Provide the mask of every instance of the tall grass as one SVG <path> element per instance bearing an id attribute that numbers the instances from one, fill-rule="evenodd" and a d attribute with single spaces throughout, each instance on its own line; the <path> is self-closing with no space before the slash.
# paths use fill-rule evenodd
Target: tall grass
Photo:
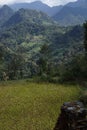
<path id="1" fill-rule="evenodd" d="M 0 83 L 0 130 L 53 130 L 54 127 L 58 116 L 60 112 L 60 106 L 64 103 L 62 102 L 77 100 L 79 95 L 80 89 L 78 85 L 72 86 L 74 85 L 63 85 L 44 83 L 31 83 L 24 81 L 12 81 L 14 82 Z"/>

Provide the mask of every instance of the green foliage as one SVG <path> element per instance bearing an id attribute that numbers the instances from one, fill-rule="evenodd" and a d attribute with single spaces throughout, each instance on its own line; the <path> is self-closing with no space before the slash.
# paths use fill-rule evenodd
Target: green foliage
<path id="1" fill-rule="evenodd" d="M 55 61 L 57 61 L 61 63 L 62 62 L 68 62 L 68 60 L 69 60 L 73 57 L 79 54 L 83 53 L 84 49 L 83 40 L 84 33 L 83 32 L 83 28 L 80 26 L 74 26 L 76 27 L 72 27 L 66 30 L 67 31 L 63 34 L 59 34 L 57 31 L 57 33 L 55 32 L 49 37 L 51 38 L 50 41 L 52 42 L 51 46 L 53 53 L 52 52 Z"/>
<path id="2" fill-rule="evenodd" d="M 84 23 L 87 18 L 86 11 L 87 13 L 87 8 L 85 7 L 80 7 L 82 6 L 78 7 L 72 7 L 68 5 L 69 6 L 65 6 L 59 11 L 61 12 L 58 12 L 55 16 L 54 14 L 53 19 L 57 21 L 61 26 L 71 26 L 80 25 Z M 81 4 L 84 5 L 86 6 L 86 4 Z"/>
<path id="3" fill-rule="evenodd" d="M 4 47 L 0 42 L 0 61 L 1 61 L 4 55 Z"/>
<path id="4" fill-rule="evenodd" d="M 6 5 L 4 5 L 4 6 L 0 8 L 0 26 L 2 26 L 14 13 L 14 12 L 11 8 Z"/>
<path id="5" fill-rule="evenodd" d="M 52 24 L 53 21 L 52 20 L 49 16 L 44 13 L 39 11 L 34 10 L 22 9 L 24 8 L 21 9 L 16 12 L 15 13 L 4 25 L 5 26 L 12 26 L 20 23 L 26 21 L 30 23 L 31 23 L 35 24 L 33 23 L 37 24 L 35 23 L 42 24 L 43 22 L 47 22 Z"/>
<path id="6" fill-rule="evenodd" d="M 86 105 L 87 107 L 87 90 L 86 90 L 82 92 L 80 96 L 80 101 L 84 103 L 84 105 Z"/>
<path id="7" fill-rule="evenodd" d="M 85 22 L 84 25 L 84 45 L 85 51 L 87 54 L 87 22 Z"/>
<path id="8" fill-rule="evenodd" d="M 51 73 L 54 73 L 55 69 L 51 69 L 54 67 L 51 68 L 51 63 L 53 67 L 54 65 L 52 64 L 60 64 L 63 62 L 67 63 L 70 58 L 71 60 L 72 56 L 74 56 L 79 53 L 82 53 L 83 51 L 83 45 L 81 42 L 83 38 L 83 31 L 82 27 L 78 26 L 77 26 L 73 28 L 61 28 L 57 25 L 47 26 L 46 24 L 46 29 L 44 25 L 30 23 L 24 22 L 25 23 L 18 24 L 12 27 L 3 29 L 1 33 L 0 31 L 0 40 L 6 50 L 6 54 L 4 56 L 5 63 L 7 67 L 6 68 L 8 74 L 9 72 L 11 76 L 9 77 L 13 77 L 14 75 L 18 75 L 18 78 L 20 78 L 20 73 L 24 75 L 23 77 L 27 77 L 36 74 L 45 72 L 48 75 L 54 75 Z M 13 68 L 12 66 L 14 62 L 14 56 L 16 56 L 18 60 L 16 61 L 20 62 L 19 61 L 21 62 L 14 65 L 17 65 L 16 69 L 13 70 L 14 66 Z M 33 71 L 30 63 L 31 61 L 32 63 L 32 58 L 35 65 Z M 16 74 L 14 74 L 12 73 L 16 70 L 17 71 Z M 39 70 L 40 68 L 40 71 L 36 71 L 36 69 Z M 38 69 L 36 68 L 41 67 Z M 10 68 L 9 70 L 7 69 Z M 55 28 L 55 32 L 54 30 Z"/>
<path id="9" fill-rule="evenodd" d="M 49 46 L 46 44 L 45 44 L 41 47 L 40 52 L 40 57 L 38 62 L 40 70 L 40 75 L 44 75 L 43 74 L 47 75 L 48 66 L 49 62 L 49 51 L 50 53 Z"/>
<path id="10" fill-rule="evenodd" d="M 86 80 L 87 74 L 87 61 L 85 60 L 85 56 L 81 55 L 78 56 L 74 58 L 69 62 L 66 64 L 62 66 L 62 70 L 60 72 L 61 78 L 64 82 L 64 80 L 67 81 L 78 81 L 79 82 L 83 80 Z"/>
<path id="11" fill-rule="evenodd" d="M 20 9 L 19 11 L 15 12 L 15 14 L 4 24 L 2 28 L 0 28 L 0 42 L 4 49 L 2 54 L 3 56 L 4 72 L 4 69 L 8 76 L 9 74 L 10 79 L 15 79 L 15 76 L 17 79 L 31 77 L 34 75 L 42 74 L 46 74 L 48 79 L 50 80 L 56 76 L 60 76 L 62 74 L 59 74 L 59 69 L 56 70 L 55 68 L 62 64 L 64 61 L 64 65 L 65 64 L 75 56 L 76 54 L 83 53 L 84 49 L 83 40 L 83 27 L 79 26 L 71 27 L 64 28 L 66 27 L 61 27 L 52 21 L 51 20 L 47 15 L 41 12 L 33 10 Z M 71 71 L 73 70 L 68 70 Z"/>

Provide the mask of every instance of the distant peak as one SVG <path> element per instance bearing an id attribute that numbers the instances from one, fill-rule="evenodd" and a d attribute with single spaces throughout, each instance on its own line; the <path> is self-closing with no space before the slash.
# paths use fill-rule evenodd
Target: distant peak
<path id="1" fill-rule="evenodd" d="M 75 2 L 87 3 L 87 0 L 78 0 Z"/>
<path id="2" fill-rule="evenodd" d="M 3 5 L 1 9 L 4 10 L 13 10 L 7 5 Z"/>
<path id="3" fill-rule="evenodd" d="M 35 1 L 30 3 L 31 4 L 35 4 L 33 3 L 38 4 L 43 4 L 47 6 L 49 6 L 41 1 Z"/>
<path id="4" fill-rule="evenodd" d="M 2 6 L 2 8 L 11 8 L 9 6 L 5 4 L 5 5 Z"/>
<path id="5" fill-rule="evenodd" d="M 87 0 L 76 0 L 79 2 L 86 2 Z"/>
<path id="6" fill-rule="evenodd" d="M 33 3 L 42 3 L 44 2 L 37 0 L 39 1 L 30 2 Z"/>
<path id="7" fill-rule="evenodd" d="M 42 2 L 38 0 L 39 1 L 33 1 L 36 3 L 42 3 Z"/>

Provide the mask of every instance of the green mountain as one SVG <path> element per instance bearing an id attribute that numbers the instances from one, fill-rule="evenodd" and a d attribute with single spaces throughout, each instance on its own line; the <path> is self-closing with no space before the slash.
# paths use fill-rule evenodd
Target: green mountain
<path id="1" fill-rule="evenodd" d="M 26 3 L 17 3 L 10 5 L 9 5 L 12 9 L 17 10 L 21 9 L 22 8 L 26 9 L 30 9 L 44 12 L 45 13 L 50 16 L 52 16 L 61 10 L 63 6 L 62 5 L 58 6 L 51 7 L 45 4 L 40 1 L 33 1 L 35 2 L 28 3 L 24 2 Z"/>
<path id="2" fill-rule="evenodd" d="M 66 61 L 70 58 L 75 55 L 83 52 L 83 28 L 80 26 L 70 27 L 64 28 L 66 27 L 59 27 L 59 25 L 54 24 L 48 25 L 44 24 L 30 23 L 26 21 L 27 22 L 22 22 L 19 24 L 14 25 L 16 26 L 6 27 L 2 30 L 1 29 L 0 36 L 0 43 L 3 43 L 4 46 L 10 49 L 7 49 L 10 54 L 16 53 L 17 48 L 20 47 L 23 49 L 27 60 L 32 59 L 36 61 L 39 57 L 39 52 L 42 45 L 47 44 L 49 47 L 51 51 L 50 56 L 51 54 L 51 60 L 59 63 L 64 61 L 65 59 Z"/>
<path id="3" fill-rule="evenodd" d="M 13 14 L 14 12 L 13 11 L 9 6 L 5 5 L 1 8 L 0 9 L 0 26 L 4 24 Z"/>
<path id="4" fill-rule="evenodd" d="M 47 39 L 46 38 L 45 31 L 46 33 L 47 28 L 49 28 L 49 26 L 53 26 L 54 23 L 50 17 L 40 11 L 31 10 L 21 9 L 20 10 L 14 13 L 13 16 L 10 17 L 9 20 L 4 23 L 0 31 L 0 43 L 3 43 L 3 45 L 6 45 L 4 46 L 10 49 L 10 52 L 14 52 L 15 54 L 15 51 L 17 47 L 17 46 L 21 46 L 25 48 L 27 55 L 28 59 L 30 56 L 30 58 L 32 57 L 36 57 L 36 56 L 40 49 L 41 45 L 45 44 Z"/>
<path id="5" fill-rule="evenodd" d="M 69 29 L 63 34 L 59 35 L 59 33 L 57 33 L 53 32 L 53 33 L 50 37 L 50 41 L 53 43 L 49 46 L 51 47 L 53 60 L 60 63 L 62 62 L 64 63 L 69 62 L 67 61 L 73 58 L 71 57 L 74 57 L 79 54 L 82 54 L 84 51 L 84 43 L 83 45 L 84 39 L 83 41 L 84 37 L 84 30 L 82 26 L 78 25 L 76 26 L 68 28 L 65 29 Z"/>
<path id="6" fill-rule="evenodd" d="M 51 54 L 52 60 L 59 61 L 57 62 L 62 61 L 66 56 L 66 59 L 79 52 L 82 52 L 83 50 L 83 29 L 81 26 L 69 27 L 61 27 L 57 24 L 52 21 L 50 17 L 43 13 L 38 11 L 32 10 L 20 9 L 20 10 L 14 13 L 13 16 L 11 16 L 7 22 L 5 22 L 0 30 L 0 41 L 8 51 L 9 56 L 10 55 L 14 53 L 16 53 L 16 51 L 18 47 L 22 47 L 23 50 L 24 48 L 24 52 L 26 56 L 26 60 L 31 59 L 37 60 L 39 57 L 39 52 L 42 45 L 47 44 L 51 50 Z"/>
<path id="7" fill-rule="evenodd" d="M 6 22 L 3 26 L 8 26 L 6 27 L 11 26 L 18 24 L 22 22 L 22 23 L 26 21 L 30 23 L 34 23 L 32 24 L 37 23 L 39 24 L 44 23 L 52 23 L 53 22 L 49 16 L 44 13 L 43 12 L 34 10 L 21 9 L 15 13 L 12 17 L 9 17 L 11 18 L 7 21 Z"/>
<path id="8" fill-rule="evenodd" d="M 53 16 L 53 19 L 59 23 L 60 25 L 65 26 L 69 26 L 83 24 L 87 19 L 87 13 L 86 15 L 87 9 L 87 0 L 78 0 L 75 2 L 71 2 L 64 6 L 63 7 L 62 9 Z"/>
<path id="9" fill-rule="evenodd" d="M 87 0 L 78 0 L 75 2 L 71 2 L 67 4 L 67 6 L 74 7 L 78 7 L 87 8 Z"/>
<path id="10" fill-rule="evenodd" d="M 0 28 L 0 79 L 2 79 L 2 73 L 5 72 L 10 78 L 11 79 L 24 78 L 40 73 L 45 72 L 43 71 L 44 69 L 46 73 L 50 73 L 50 70 L 51 72 L 53 66 L 56 66 L 53 68 L 55 68 L 64 64 L 66 66 L 73 58 L 74 57 L 79 54 L 83 54 L 84 50 L 84 46 L 83 42 L 84 36 L 84 30 L 82 26 L 81 25 L 64 27 L 58 25 L 58 23 L 53 21 L 48 15 L 40 11 L 24 9 L 20 9 L 7 19 L 3 20 L 2 26 Z M 64 18 L 64 22 L 65 21 L 65 16 L 70 19 L 67 20 L 66 25 L 70 25 L 70 22 L 76 23 L 75 19 L 71 19 L 70 17 L 72 15 L 71 14 L 78 18 L 78 14 L 80 13 L 82 17 L 86 16 L 86 11 L 84 14 L 84 9 L 82 10 L 81 11 L 79 6 L 77 12 L 72 9 L 76 9 L 78 7 L 65 7 L 60 11 L 64 10 L 58 18 Z M 61 20 L 61 24 L 63 24 Z M 6 8 L 7 10 L 7 7 L 3 7 Z M 72 10 L 69 12 L 67 11 Z"/>
<path id="11" fill-rule="evenodd" d="M 87 13 L 87 8 L 77 7 L 73 7 L 65 6 L 61 11 L 56 14 L 53 18 L 55 20 L 61 25 L 67 26 L 71 25 L 75 25 L 82 24 L 86 21 L 84 20 L 87 20 L 87 16 L 86 11 Z"/>
<path id="12" fill-rule="evenodd" d="M 70 59 L 77 54 L 81 53 L 84 51 L 83 48 L 83 29 L 81 26 L 69 27 L 61 27 L 56 23 L 54 23 L 50 17 L 43 13 L 38 11 L 32 10 L 20 9 L 20 10 L 16 12 L 10 17 L 8 21 L 6 21 L 0 29 L 0 47 L 1 53 L 0 55 L 3 63 L 2 68 L 2 72 L 7 70 L 8 72 L 9 73 L 14 74 L 13 78 L 16 74 L 14 73 L 21 73 L 21 78 L 22 76 L 22 72 L 23 70 L 23 74 L 30 75 L 29 73 L 36 73 L 36 72 L 38 69 L 38 60 L 40 57 L 40 50 L 43 45 L 47 45 L 49 47 L 50 53 L 50 59 L 49 57 L 50 62 L 57 64 L 64 62 L 64 63 L 68 61 L 68 59 Z M 29 70 L 33 71 L 34 72 L 29 72 Z"/>

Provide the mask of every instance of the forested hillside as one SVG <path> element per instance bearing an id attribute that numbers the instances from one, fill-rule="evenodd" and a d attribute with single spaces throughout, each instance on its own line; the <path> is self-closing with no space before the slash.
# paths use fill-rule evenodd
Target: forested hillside
<path id="1" fill-rule="evenodd" d="M 87 19 L 87 15 L 86 14 L 87 10 L 86 6 L 87 8 L 87 0 L 76 0 L 78 1 L 67 3 L 69 4 L 56 6 L 51 7 L 40 1 L 36 1 L 29 3 L 19 3 L 9 4 L 8 6 L 6 5 L 0 9 L 1 14 L 3 14 L 1 18 L 2 20 L 1 24 L 2 23 L 3 25 L 3 16 L 7 16 L 5 18 L 6 22 L 8 19 L 8 15 L 9 17 L 12 16 L 12 8 L 14 12 L 15 12 L 22 8 L 23 9 L 30 9 L 45 13 L 49 16 L 60 25 L 63 26 L 67 26 L 78 25 L 78 24 L 82 25 Z M 9 12 L 8 10 L 3 13 L 3 11 L 4 7 L 6 11 L 6 8 L 9 8 Z"/>
<path id="2" fill-rule="evenodd" d="M 9 6 L 5 5 L 4 6 L 0 8 L 0 25 L 1 27 L 4 23 L 5 22 L 12 16 L 14 12 Z"/>
<path id="3" fill-rule="evenodd" d="M 56 23 L 46 14 L 40 11 L 31 10 L 25 9 L 21 9 L 16 12 L 14 14 L 12 10 L 13 15 L 7 20 L 5 21 L 4 22 L 0 29 L 0 38 L 1 58 L 0 73 L 2 78 L 2 73 L 5 72 L 8 74 L 11 79 L 18 78 L 30 77 L 34 75 L 41 74 L 43 70 L 45 72 L 50 64 L 52 64 L 53 65 L 49 67 L 51 67 L 55 65 L 59 65 L 62 63 L 66 63 L 70 60 L 75 56 L 84 52 L 83 39 L 83 33 L 84 31 L 82 26 L 76 25 L 78 26 L 64 27 L 60 27 L 58 23 Z"/>
<path id="4" fill-rule="evenodd" d="M 16 3 L 9 5 L 13 10 L 18 10 L 22 8 L 26 9 L 30 9 L 44 12 L 45 13 L 50 16 L 52 16 L 61 10 L 63 6 L 62 5 L 58 6 L 51 7 L 45 4 L 40 1 L 34 1 L 36 2 L 26 3 Z"/>
<path id="5" fill-rule="evenodd" d="M 58 21 L 60 25 L 64 26 L 75 25 L 82 24 L 86 21 L 84 20 L 87 20 L 87 14 L 86 16 L 87 8 L 79 7 L 74 7 L 66 6 L 62 8 L 60 12 L 59 12 L 55 15 L 53 17 L 54 20 Z"/>

